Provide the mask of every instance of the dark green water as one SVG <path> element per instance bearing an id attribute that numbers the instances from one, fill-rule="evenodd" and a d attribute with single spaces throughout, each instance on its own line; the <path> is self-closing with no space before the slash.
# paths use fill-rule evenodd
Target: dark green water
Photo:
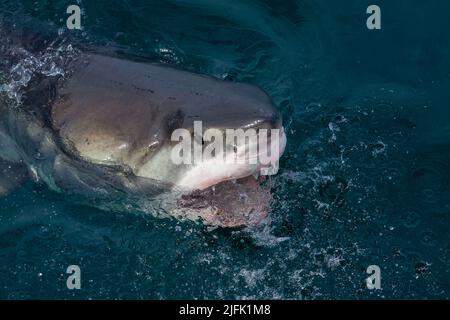
<path id="1" fill-rule="evenodd" d="M 184 0 L 162 1 L 82 1 L 84 39 L 100 43 L 112 42 L 136 54 L 155 57 L 162 61 L 231 80 L 258 84 L 270 94 L 282 113 L 289 141 L 279 174 L 273 178 L 275 198 L 270 220 L 255 230 L 209 230 L 193 223 L 115 212 L 106 212 L 75 204 L 41 186 L 30 183 L 0 201 L 0 299 L 25 298 L 146 298 L 155 299 L 198 298 L 214 299 L 231 298 L 334 299 L 397 298 L 448 299 L 450 294 L 450 53 L 450 3 L 446 1 L 377 0 L 331 1 L 322 0 L 282 1 Z M 52 22 L 58 28 L 65 26 L 67 1 L 0 1 L 0 12 L 32 17 L 44 23 Z M 382 31 L 369 31 L 366 27 L 366 7 L 376 2 L 382 9 Z M 66 288 L 66 267 L 72 264 L 80 265 L 83 289 L 71 291 Z M 382 290 L 370 291 L 365 286 L 366 268 L 370 265 L 380 265 Z"/>

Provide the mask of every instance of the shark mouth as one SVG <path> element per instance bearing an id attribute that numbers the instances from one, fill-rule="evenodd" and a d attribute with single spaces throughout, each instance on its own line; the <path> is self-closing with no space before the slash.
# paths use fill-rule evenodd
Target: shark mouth
<path id="1" fill-rule="evenodd" d="M 230 168 L 220 170 L 221 166 L 213 166 L 215 170 L 206 170 L 202 167 L 201 174 L 194 175 L 190 175 L 188 181 L 192 189 L 192 183 L 198 188 L 194 191 L 182 195 L 178 202 L 178 208 L 180 215 L 194 220 L 200 218 L 206 225 L 214 227 L 229 227 L 252 226 L 257 225 L 261 222 L 266 219 L 269 213 L 271 200 L 270 183 L 262 183 L 267 177 L 258 175 L 263 167 L 259 165 L 254 167 L 246 165 L 237 165 L 230 170 Z M 280 148 L 277 153 L 272 156 L 272 161 L 277 163 L 284 151 L 286 144 L 286 137 L 283 128 L 280 133 Z M 235 180 L 230 180 L 229 176 L 234 176 Z M 228 170 L 232 171 L 232 175 L 225 171 Z"/>
<path id="2" fill-rule="evenodd" d="M 195 191 L 180 198 L 178 202 L 178 213 L 191 219 L 200 219 L 204 224 L 214 227 L 236 227 L 257 225 L 268 216 L 271 200 L 270 187 L 266 184 L 262 184 L 264 177 L 257 178 L 252 176 L 233 181 L 225 181 L 203 190 Z"/>

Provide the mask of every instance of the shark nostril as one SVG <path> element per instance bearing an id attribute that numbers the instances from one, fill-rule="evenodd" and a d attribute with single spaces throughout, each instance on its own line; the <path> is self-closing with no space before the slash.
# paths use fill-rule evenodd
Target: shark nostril
<path id="1" fill-rule="evenodd" d="M 271 115 L 270 120 L 269 120 L 272 126 L 272 128 L 280 128 L 282 124 L 282 121 L 280 113 L 277 112 Z"/>

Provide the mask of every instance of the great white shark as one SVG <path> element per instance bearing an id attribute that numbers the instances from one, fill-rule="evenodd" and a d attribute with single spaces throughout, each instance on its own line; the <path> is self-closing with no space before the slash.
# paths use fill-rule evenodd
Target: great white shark
<path id="1" fill-rule="evenodd" d="M 181 127 L 193 133 L 194 121 L 201 121 L 204 130 L 215 129 L 222 132 L 228 129 L 279 129 L 280 149 L 274 160 L 281 158 L 286 142 L 281 116 L 268 94 L 255 85 L 225 81 L 211 76 L 191 72 L 163 64 L 129 60 L 112 54 L 78 50 L 66 59 L 59 57 L 61 72 L 38 72 L 32 68 L 23 90 L 23 96 L 18 107 L 7 107 L 4 102 L 0 107 L 0 194 L 5 194 L 21 183 L 27 175 L 56 191 L 83 196 L 88 202 L 101 207 L 119 207 L 118 202 L 128 200 L 128 206 L 134 207 L 137 202 L 142 209 L 142 199 L 150 199 L 153 207 L 161 206 L 168 215 L 195 220 L 199 218 L 209 225 L 229 227 L 259 223 L 267 214 L 270 202 L 270 191 L 253 177 L 261 167 L 244 163 L 214 166 L 201 163 L 185 164 L 174 164 L 170 157 L 175 144 L 171 139 L 172 132 Z M 48 51 L 49 45 L 20 42 L 21 48 L 17 48 L 17 39 L 3 33 L 3 55 L 15 60 L 14 53 L 20 51 L 26 57 L 9 67 L 15 68 L 27 58 L 41 56 Z"/>

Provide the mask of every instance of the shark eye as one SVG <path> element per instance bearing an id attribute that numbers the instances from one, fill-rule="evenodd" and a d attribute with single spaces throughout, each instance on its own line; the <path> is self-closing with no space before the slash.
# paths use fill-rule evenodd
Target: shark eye
<path id="1" fill-rule="evenodd" d="M 174 114 L 170 115 L 167 120 L 167 127 L 170 134 L 177 129 L 182 128 L 182 127 L 184 120 L 184 114 L 181 110 L 177 110 Z"/>

